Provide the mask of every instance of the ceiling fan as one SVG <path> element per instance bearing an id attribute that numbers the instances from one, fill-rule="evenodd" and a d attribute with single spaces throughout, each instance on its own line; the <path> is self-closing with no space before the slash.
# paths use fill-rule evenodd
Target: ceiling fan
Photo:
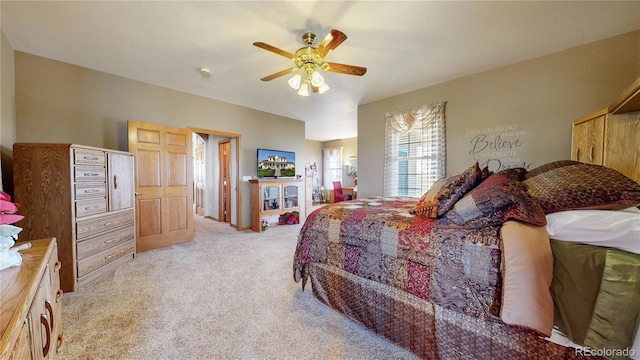
<path id="1" fill-rule="evenodd" d="M 313 92 L 323 93 L 329 89 L 318 69 L 326 71 L 344 74 L 360 76 L 364 75 L 367 69 L 363 67 L 323 61 L 325 57 L 347 39 L 347 36 L 342 32 L 333 28 L 329 33 L 318 45 L 314 47 L 316 37 L 315 33 L 307 32 L 302 35 L 302 39 L 305 46 L 299 49 L 293 54 L 262 42 L 254 42 L 253 45 L 293 60 L 295 66 L 272 74 L 261 79 L 263 81 L 269 81 L 288 74 L 296 73 L 288 82 L 291 87 L 297 90 L 299 95 L 306 96 L 310 95 L 310 87 Z"/>

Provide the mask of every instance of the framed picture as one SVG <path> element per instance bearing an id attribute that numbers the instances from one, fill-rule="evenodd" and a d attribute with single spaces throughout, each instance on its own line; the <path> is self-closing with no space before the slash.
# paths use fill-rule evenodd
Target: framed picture
<path id="1" fill-rule="evenodd" d="M 313 203 L 314 202 L 319 202 L 320 200 L 320 194 L 318 193 L 314 193 L 312 196 Z"/>

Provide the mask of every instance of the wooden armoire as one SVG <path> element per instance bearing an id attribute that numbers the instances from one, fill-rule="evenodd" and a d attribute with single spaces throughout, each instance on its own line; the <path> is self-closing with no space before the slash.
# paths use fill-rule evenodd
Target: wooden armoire
<path id="1" fill-rule="evenodd" d="M 70 144 L 32 143 L 16 143 L 13 147 L 13 160 L 15 201 L 20 204 L 19 211 L 26 218 L 15 225 L 24 228 L 19 235 L 20 241 L 51 237 L 57 238 L 59 258 L 62 264 L 60 272 L 61 289 L 68 292 L 74 291 L 78 285 L 94 279 L 108 271 L 135 257 L 136 251 L 134 197 L 134 156 L 127 152 Z"/>
<path id="2" fill-rule="evenodd" d="M 572 129 L 572 140 L 571 159 L 585 163 L 605 166 L 616 170 L 639 183 L 640 181 L 640 143 L 640 77 L 608 107 L 597 112 L 583 117 L 574 121 Z"/>

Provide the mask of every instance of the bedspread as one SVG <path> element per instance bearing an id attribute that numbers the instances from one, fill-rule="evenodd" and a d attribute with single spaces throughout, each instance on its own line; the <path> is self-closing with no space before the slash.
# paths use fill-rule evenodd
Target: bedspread
<path id="1" fill-rule="evenodd" d="M 368 199 L 361 199 L 323 207 L 310 214 L 300 232 L 293 265 L 294 279 L 302 282 L 303 290 L 308 276 L 308 263 L 327 264 L 364 278 L 392 286 L 447 309 L 481 319 L 500 322 L 500 312 L 502 280 L 501 266 L 502 250 L 499 225 L 476 228 L 465 228 L 437 220 L 417 217 L 408 212 L 416 205 L 416 199 L 398 197 L 390 198 L 377 197 Z"/>

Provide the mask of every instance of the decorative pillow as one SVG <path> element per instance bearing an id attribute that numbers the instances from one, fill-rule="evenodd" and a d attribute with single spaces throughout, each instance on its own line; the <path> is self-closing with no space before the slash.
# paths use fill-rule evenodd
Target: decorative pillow
<path id="1" fill-rule="evenodd" d="M 482 172 L 477 161 L 475 164 L 459 174 L 439 180 L 424 194 L 410 213 L 414 214 L 421 217 L 433 218 L 437 218 L 441 216 L 446 212 L 461 198 L 478 184 L 482 181 Z"/>
<path id="2" fill-rule="evenodd" d="M 617 210 L 640 205 L 640 184 L 627 177 L 615 170 L 597 165 L 591 165 L 569 160 L 564 160 L 545 164 L 528 172 L 523 183 L 527 186 L 529 193 L 539 201 L 546 214 L 560 211 L 576 209 L 592 209 Z"/>
<path id="3" fill-rule="evenodd" d="M 526 169 L 521 167 L 516 167 L 518 168 L 511 168 L 502 170 L 497 173 L 502 174 L 510 178 L 518 181 L 522 181 L 525 180 L 525 175 L 527 174 L 527 170 Z"/>
<path id="4" fill-rule="evenodd" d="M 519 181 L 512 177 L 512 172 L 507 173 L 499 172 L 490 176 L 456 203 L 451 210 L 446 213 L 443 218 L 457 225 L 468 227 L 480 227 L 501 224 L 511 219 L 537 226 L 544 226 L 546 222 L 544 211 L 537 202 L 527 191 L 526 187 Z"/>
<path id="5" fill-rule="evenodd" d="M 554 322 L 554 304 L 550 290 L 553 274 L 553 257 L 548 236 L 544 227 L 537 227 L 515 221 L 508 221 L 501 227 L 501 235 L 503 242 L 503 254 L 501 267 L 503 279 L 502 304 L 500 314 L 501 319 L 507 324 L 526 330 L 530 330 L 547 337 L 551 335 Z"/>

